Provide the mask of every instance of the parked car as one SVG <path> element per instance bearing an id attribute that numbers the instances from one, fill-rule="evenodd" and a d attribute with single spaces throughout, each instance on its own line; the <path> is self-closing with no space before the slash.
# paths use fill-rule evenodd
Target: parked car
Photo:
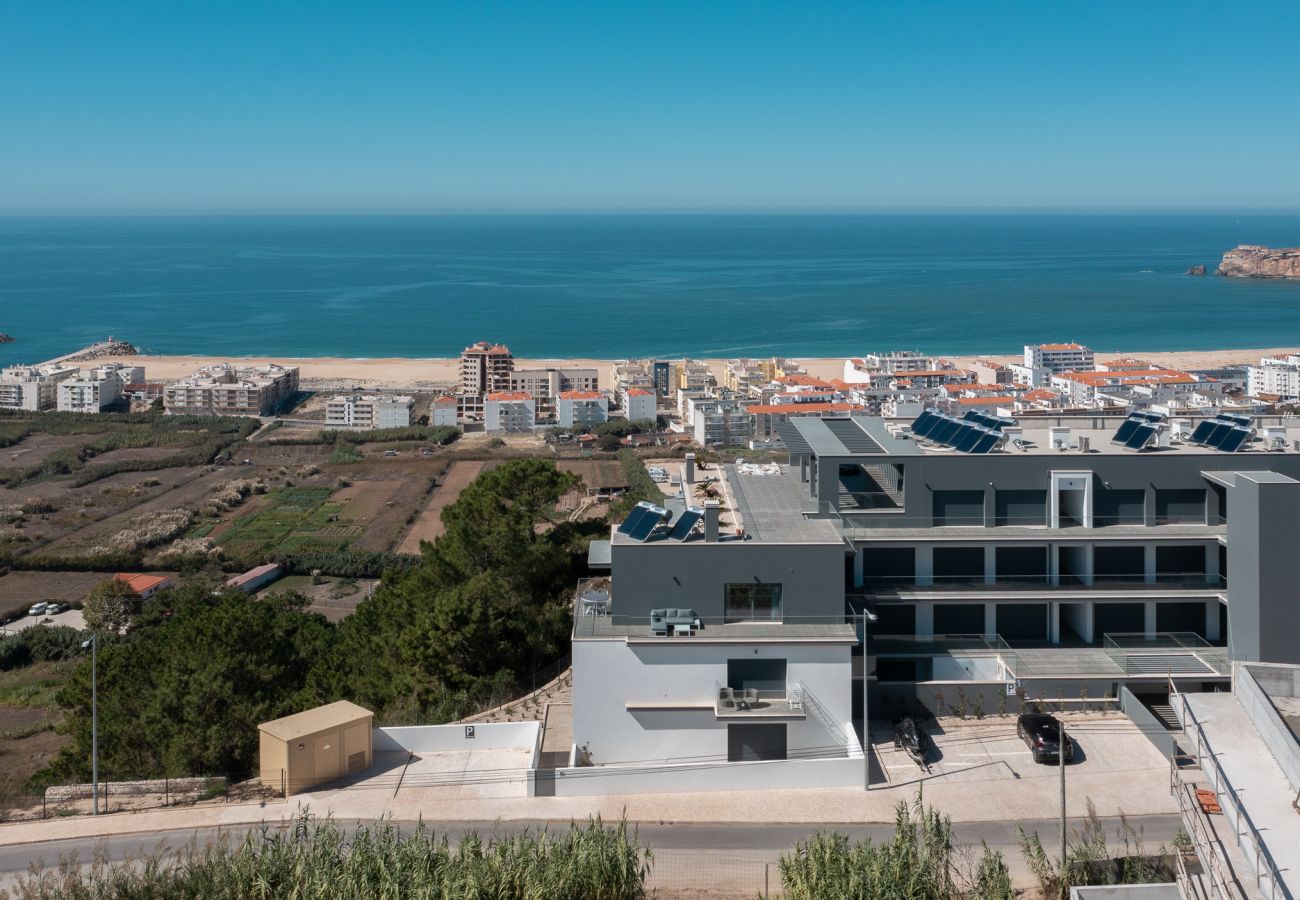
<path id="1" fill-rule="evenodd" d="M 1060 724 L 1056 717 L 1049 714 L 1037 713 L 1026 713 L 1019 716 L 1017 722 L 1017 733 L 1029 748 L 1035 762 L 1043 763 L 1060 760 L 1060 747 L 1058 741 L 1060 733 Z M 1074 743 L 1068 733 L 1065 737 L 1065 762 L 1072 762 L 1074 755 Z"/>
<path id="2" fill-rule="evenodd" d="M 45 602 L 40 602 L 30 607 L 28 611 L 28 615 L 33 616 L 40 616 L 45 614 L 49 604 Z"/>
<path id="3" fill-rule="evenodd" d="M 58 603 L 49 603 L 44 612 L 44 616 L 53 616 L 61 613 L 65 611 L 66 607 Z"/>

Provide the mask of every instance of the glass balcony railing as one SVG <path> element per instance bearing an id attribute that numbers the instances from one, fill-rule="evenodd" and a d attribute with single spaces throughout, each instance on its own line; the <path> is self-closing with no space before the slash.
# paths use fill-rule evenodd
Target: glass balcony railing
<path id="1" fill-rule="evenodd" d="M 1176 587 L 1200 590 L 1221 590 L 1227 587 L 1227 576 L 1202 572 L 1180 572 L 1158 571 L 1149 576 L 1142 572 L 1110 572 L 1094 573 L 1089 581 L 1085 576 L 1063 573 L 1053 578 L 1045 574 L 1027 575 L 998 574 L 987 580 L 983 573 L 954 574 L 936 573 L 923 582 L 914 575 L 864 575 L 864 591 L 932 591 L 966 588 L 977 590 L 1042 590 L 1046 588 L 1061 588 L 1105 591 L 1154 589 L 1165 590 Z"/>

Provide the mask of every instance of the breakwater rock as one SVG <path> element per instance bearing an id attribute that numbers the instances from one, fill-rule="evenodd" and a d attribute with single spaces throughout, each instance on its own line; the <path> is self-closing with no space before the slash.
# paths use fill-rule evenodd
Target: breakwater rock
<path id="1" fill-rule="evenodd" d="M 1215 273 L 1222 276 L 1268 278 L 1300 278 L 1300 248 L 1280 248 L 1276 249 L 1255 245 L 1241 245 L 1224 253 L 1222 260 Z"/>
<path id="2" fill-rule="evenodd" d="M 1203 276 L 1207 274 L 1207 269 L 1205 265 L 1194 265 L 1189 267 L 1185 274 L 1193 276 Z"/>
<path id="3" fill-rule="evenodd" d="M 64 362 L 78 362 L 91 361 L 105 357 L 128 356 L 138 355 L 139 350 L 129 342 L 118 340 L 111 336 L 105 341 L 96 343 L 61 359 Z"/>
<path id="4" fill-rule="evenodd" d="M 15 339 L 10 335 L 6 333 L 0 332 L 0 344 L 13 343 Z"/>

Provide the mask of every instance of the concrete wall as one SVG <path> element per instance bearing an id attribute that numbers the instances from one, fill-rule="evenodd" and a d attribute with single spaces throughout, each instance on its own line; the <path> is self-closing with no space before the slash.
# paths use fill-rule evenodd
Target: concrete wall
<path id="1" fill-rule="evenodd" d="M 708 791 L 835 787 L 865 787 L 867 777 L 865 756 L 858 755 L 850 758 L 758 762 L 712 763 L 629 767 L 605 766 L 560 769 L 555 772 L 555 793 L 558 797 L 634 793 L 664 793 Z"/>
<path id="2" fill-rule="evenodd" d="M 533 721 L 513 723 L 473 723 L 474 738 L 467 738 L 463 723 L 429 726 L 414 726 L 379 728 L 374 731 L 373 746 L 375 752 L 407 751 L 416 753 L 455 750 L 510 749 L 535 750 L 540 732 L 540 722 Z"/>
<path id="3" fill-rule="evenodd" d="M 1121 686 L 1119 700 L 1121 708 L 1129 718 L 1165 758 L 1172 760 L 1177 751 L 1177 740 L 1127 686 Z"/>
<path id="4" fill-rule="evenodd" d="M 841 542 L 821 544 L 781 544 L 753 541 L 702 542 L 659 541 L 646 544 L 616 542 L 611 547 L 612 570 L 616 577 L 613 604 L 613 616 L 648 620 L 651 609 L 669 607 L 693 608 L 705 620 L 722 621 L 724 610 L 724 590 L 727 583 L 752 583 L 756 581 L 782 584 L 782 608 L 787 621 L 798 621 L 798 617 L 844 617 L 845 547 Z"/>
<path id="5" fill-rule="evenodd" d="M 1294 791 L 1300 791 L 1300 746 L 1268 695 L 1287 697 L 1300 696 L 1300 669 L 1280 666 L 1234 664 L 1233 689 L 1238 701 L 1246 711 Z"/>
<path id="6" fill-rule="evenodd" d="M 587 746 L 597 765 L 632 763 L 658 764 L 693 760 L 726 761 L 728 753 L 727 723 L 759 723 L 773 720 L 754 717 L 717 719 L 714 703 L 718 686 L 727 684 L 727 659 L 786 659 L 788 682 L 798 682 L 804 690 L 804 719 L 785 719 L 788 754 L 845 754 L 859 747 L 852 726 L 852 682 L 849 644 L 802 643 L 774 644 L 710 643 L 700 640 L 629 643 L 622 639 L 573 641 L 573 737 L 576 747 Z"/>
<path id="7" fill-rule="evenodd" d="M 873 680 L 868 683 L 868 709 L 870 717 L 877 719 L 893 719 L 905 715 L 953 715 L 954 706 L 959 705 L 964 696 L 967 716 L 974 718 L 977 699 L 985 716 L 1019 713 L 1021 701 L 1018 696 L 1005 693 L 1009 682 L 967 680 L 912 682 L 878 682 Z M 1027 679 L 1019 682 L 1026 704 L 1037 702 L 1041 694 L 1043 706 L 1049 711 L 1055 711 L 1059 702 L 1067 711 L 1115 709 L 1115 699 L 1106 700 L 1105 694 L 1114 682 L 1107 679 L 1091 680 L 1075 679 Z M 1087 689 L 1086 701 L 1080 694 Z"/>
<path id="8" fill-rule="evenodd" d="M 1233 659 L 1253 662 L 1300 663 L 1300 644 L 1294 637 L 1300 630 L 1300 603 L 1294 602 L 1300 588 L 1300 516 L 1300 482 L 1268 472 L 1243 472 L 1236 475 L 1234 486 L 1228 490 L 1229 517 L 1227 554 L 1229 578 L 1229 645 Z M 1276 459 L 1283 462 L 1290 457 L 1279 455 Z"/>

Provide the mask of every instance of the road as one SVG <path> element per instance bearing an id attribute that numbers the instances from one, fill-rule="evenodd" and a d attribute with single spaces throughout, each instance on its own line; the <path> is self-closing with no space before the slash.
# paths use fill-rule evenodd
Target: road
<path id="1" fill-rule="evenodd" d="M 726 851 L 769 853 L 773 861 L 818 830 L 837 831 L 856 839 L 867 836 L 879 841 L 893 834 L 893 824 L 860 825 L 640 824 L 637 828 L 640 839 L 655 851 L 688 851 L 710 856 Z M 52 866 L 74 854 L 79 862 L 87 863 L 98 854 L 115 861 L 164 850 L 182 848 L 192 841 L 204 846 L 224 835 L 235 842 L 257 827 L 239 826 L 225 829 L 207 828 L 56 841 L 39 844 L 0 846 L 0 876 L 19 874 L 35 863 Z M 1001 852 L 1014 871 L 1021 866 L 1016 826 L 1038 833 L 1049 851 L 1058 844 L 1058 820 L 1047 819 L 1019 822 L 964 823 L 953 826 L 957 844 L 978 846 L 982 842 Z M 1151 851 L 1169 843 L 1181 824 L 1177 815 L 1129 816 L 1128 824 L 1141 832 L 1144 846 Z M 514 833 L 549 824 L 539 822 L 427 822 L 438 834 L 447 833 L 453 842 L 468 831 Z M 1122 846 L 1120 819 L 1104 818 L 1107 836 L 1112 847 Z M 339 823 L 350 829 L 361 823 L 350 820 Z M 403 829 L 415 826 L 413 822 L 401 822 Z M 1071 820 L 1071 827 L 1079 827 L 1081 821 Z M 563 824 L 549 823 L 553 830 Z"/>

